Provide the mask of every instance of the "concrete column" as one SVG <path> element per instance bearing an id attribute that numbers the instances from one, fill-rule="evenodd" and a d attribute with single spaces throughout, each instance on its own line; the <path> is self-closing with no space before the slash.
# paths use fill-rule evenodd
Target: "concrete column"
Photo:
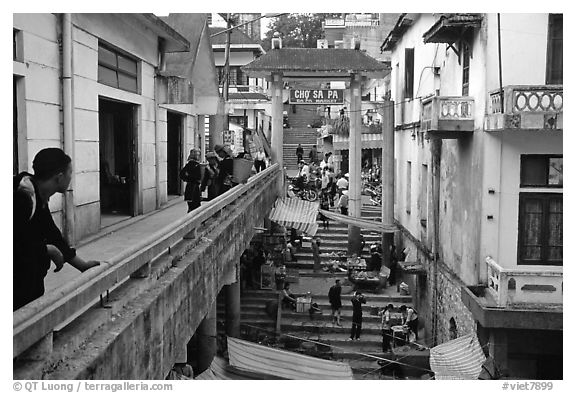
<path id="1" fill-rule="evenodd" d="M 361 218 L 361 90 L 360 75 L 353 75 L 350 82 L 350 122 L 349 145 L 349 216 L 358 218 Z M 358 253 L 360 246 L 360 228 L 349 224 L 348 229 L 348 253 Z"/>
<path id="2" fill-rule="evenodd" d="M 195 376 L 208 369 L 216 353 L 217 347 L 217 320 L 216 303 L 215 299 L 208 312 L 198 327 L 195 334 L 196 340 L 196 352 L 194 357 L 196 361 L 196 366 L 194 369 Z"/>
<path id="3" fill-rule="evenodd" d="M 382 224 L 393 224 L 394 222 L 394 135 L 394 101 L 386 100 L 381 112 L 382 118 L 382 137 L 383 141 L 382 146 L 382 165 L 381 169 L 382 199 Z M 383 262 L 386 266 L 390 266 L 390 253 L 389 251 L 394 239 L 393 233 L 385 233 L 382 237 Z"/>
<path id="4" fill-rule="evenodd" d="M 272 116 L 272 133 L 271 137 L 272 157 L 272 163 L 278 163 L 282 172 L 282 175 L 277 185 L 278 194 L 281 198 L 285 195 L 284 190 L 283 140 L 283 102 L 282 98 L 283 84 L 282 74 L 278 73 L 272 74 L 271 90 L 272 102 L 271 106 Z"/>
<path id="5" fill-rule="evenodd" d="M 236 282 L 225 286 L 225 290 L 226 326 L 226 334 L 231 337 L 240 338 L 240 320 L 241 308 L 240 304 L 241 293 L 240 282 L 238 279 Z"/>

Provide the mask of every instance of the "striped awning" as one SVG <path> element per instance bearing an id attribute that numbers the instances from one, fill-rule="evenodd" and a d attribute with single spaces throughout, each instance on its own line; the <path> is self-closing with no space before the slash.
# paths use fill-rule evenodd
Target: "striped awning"
<path id="1" fill-rule="evenodd" d="M 331 361 L 265 346 L 235 338 L 228 337 L 228 344 L 229 360 L 231 365 L 236 367 L 292 380 L 353 380 L 351 367 L 348 363 Z"/>
<path id="2" fill-rule="evenodd" d="M 316 220 L 320 203 L 305 201 L 299 198 L 286 198 L 282 199 L 278 198 L 269 215 L 269 219 L 288 228 L 292 228 L 304 232 L 310 236 L 315 236 L 318 229 L 318 225 Z"/>
<path id="3" fill-rule="evenodd" d="M 193 379 L 196 380 L 261 380 L 282 379 L 274 376 L 250 371 L 242 370 L 229 364 L 224 358 L 215 356 L 209 368 Z"/>
<path id="4" fill-rule="evenodd" d="M 383 144 L 382 133 L 363 133 L 361 136 L 361 149 L 375 149 L 382 148 Z M 349 136 L 343 136 L 335 134 L 333 140 L 333 148 L 336 150 L 349 150 Z"/>
<path id="5" fill-rule="evenodd" d="M 329 219 L 341 222 L 350 225 L 356 226 L 364 229 L 382 232 L 385 233 L 392 233 L 398 231 L 398 229 L 395 224 L 383 224 L 378 221 L 363 219 L 340 214 L 325 210 L 320 210 L 320 213 Z"/>
<path id="6" fill-rule="evenodd" d="M 483 364 L 486 359 L 477 338 L 475 334 L 469 334 L 430 349 L 430 365 L 435 374 L 435 379 L 450 380 L 474 380 L 478 378 L 482 369 Z"/>

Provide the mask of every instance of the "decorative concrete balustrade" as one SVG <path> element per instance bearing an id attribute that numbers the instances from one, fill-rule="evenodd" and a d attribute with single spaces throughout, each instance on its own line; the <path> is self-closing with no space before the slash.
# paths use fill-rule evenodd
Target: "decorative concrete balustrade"
<path id="1" fill-rule="evenodd" d="M 461 97 L 433 96 L 422 100 L 421 123 L 421 129 L 428 132 L 430 136 L 437 136 L 443 138 L 456 138 L 470 132 L 474 131 L 474 99 L 471 97 Z"/>
<path id="2" fill-rule="evenodd" d="M 507 269 L 503 268 L 494 260 L 490 256 L 485 259 L 488 271 L 488 286 L 487 291 L 494 299 L 498 307 L 510 307 L 516 305 L 561 305 L 563 302 L 563 271 L 551 270 L 545 268 L 539 269 L 535 267 Z"/>
<path id="3" fill-rule="evenodd" d="M 486 131 L 496 131 L 506 129 L 556 129 L 561 130 L 563 126 L 563 85 L 511 85 L 503 87 L 502 93 L 499 89 L 490 92 L 490 108 L 487 118 Z"/>

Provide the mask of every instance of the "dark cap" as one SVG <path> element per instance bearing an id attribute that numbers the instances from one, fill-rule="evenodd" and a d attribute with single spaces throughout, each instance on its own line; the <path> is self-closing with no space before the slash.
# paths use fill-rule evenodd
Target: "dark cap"
<path id="1" fill-rule="evenodd" d="M 61 172 L 64 172 L 71 161 L 71 159 L 61 148 L 45 148 L 35 155 L 32 166 L 34 171 L 34 175 L 39 178 L 44 179 L 50 178 L 52 176 Z"/>

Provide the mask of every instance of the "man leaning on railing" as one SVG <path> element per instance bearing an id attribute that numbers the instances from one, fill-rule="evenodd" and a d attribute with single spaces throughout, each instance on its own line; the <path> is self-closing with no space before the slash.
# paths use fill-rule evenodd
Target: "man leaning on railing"
<path id="1" fill-rule="evenodd" d="M 77 255 L 74 249 L 70 247 L 53 221 L 48 204 L 49 198 L 56 193 L 65 193 L 70 183 L 72 174 L 71 158 L 58 148 L 47 148 L 40 151 L 33 160 L 34 176 L 24 171 L 13 178 L 13 311 L 18 309 L 38 298 L 44 294 L 44 279 L 50 267 L 51 261 L 55 263 L 57 272 L 61 270 L 66 261 L 82 272 L 100 264 L 98 261 L 85 261 Z"/>

